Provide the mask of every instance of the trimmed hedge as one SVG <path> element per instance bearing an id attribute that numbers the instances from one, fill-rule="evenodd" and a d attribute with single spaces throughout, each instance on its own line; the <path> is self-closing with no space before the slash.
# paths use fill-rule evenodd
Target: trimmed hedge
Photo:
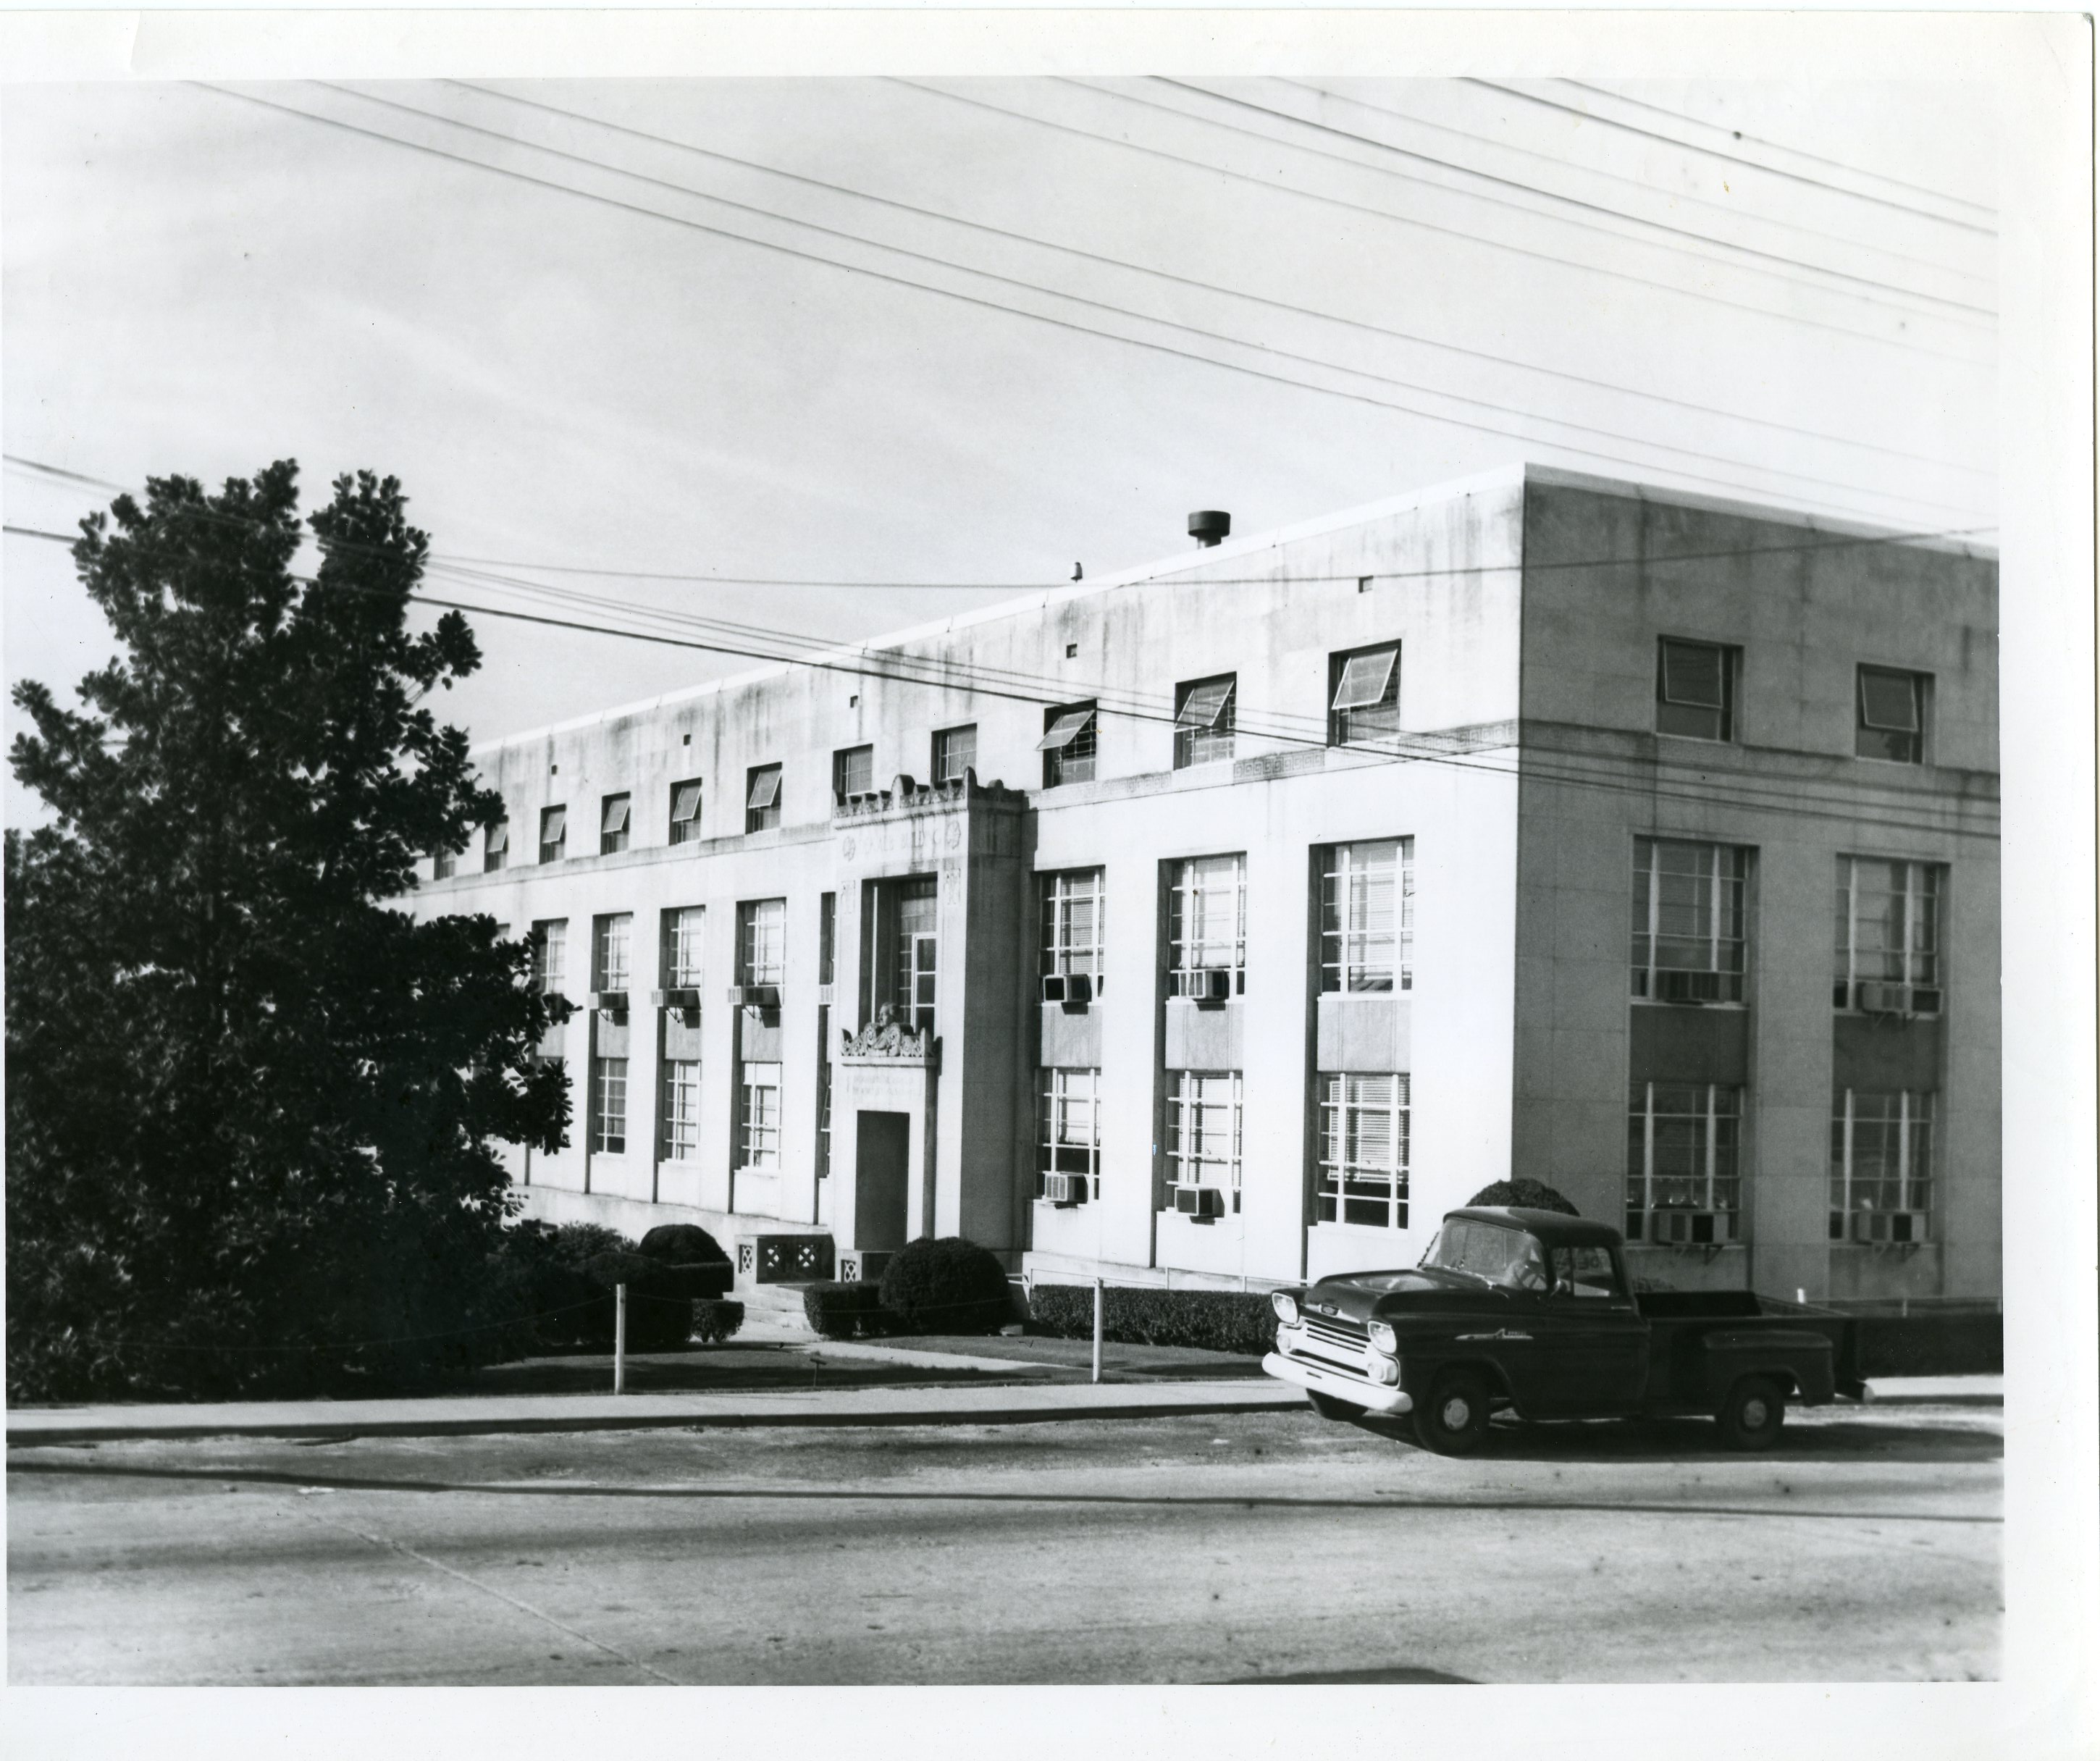
<path id="1" fill-rule="evenodd" d="M 724 1341 L 734 1336 L 740 1330 L 745 1317 L 745 1305 L 740 1301 L 712 1299 L 695 1300 L 691 1305 L 690 1336 L 695 1342 L 712 1344 Z"/>
<path id="2" fill-rule="evenodd" d="M 730 1256 L 708 1233 L 697 1225 L 673 1224 L 653 1227 L 643 1235 L 635 1251 L 644 1256 L 673 1264 L 730 1264 Z"/>
<path id="3" fill-rule="evenodd" d="M 1578 1209 L 1558 1190 L 1541 1181 L 1529 1177 L 1494 1182 L 1475 1194 L 1467 1203 L 1472 1207 L 1514 1207 L 1550 1211 L 1569 1216 L 1580 1216 Z"/>
<path id="4" fill-rule="evenodd" d="M 829 1281 L 810 1283 L 803 1288 L 804 1313 L 813 1330 L 823 1338 L 841 1340 L 889 1331 L 896 1319 L 882 1307 L 880 1286 L 873 1281 Z"/>
<path id="5" fill-rule="evenodd" d="M 1187 1347 L 1260 1357 L 1273 1349 L 1277 1319 L 1268 1295 L 1250 1293 L 1118 1287 L 1104 1291 L 1104 1337 L 1117 1343 Z M 1036 1327 L 1057 1337 L 1092 1338 L 1094 1293 L 1091 1287 L 1037 1284 L 1030 1295 L 1030 1319 Z"/>
<path id="6" fill-rule="evenodd" d="M 2002 1314 L 1995 1312 L 1973 1312 L 1914 1313 L 1906 1317 L 1884 1314 L 1858 1317 L 1855 1321 L 1861 1374 L 1868 1376 L 1943 1375 L 2003 1373 Z"/>
<path id="7" fill-rule="evenodd" d="M 1012 1317 L 1012 1294 L 1005 1269 L 995 1254 L 961 1237 L 929 1238 L 910 1242 L 895 1255 L 884 1271 L 880 1286 L 880 1304 L 916 1331 L 953 1333 L 995 1332 Z"/>

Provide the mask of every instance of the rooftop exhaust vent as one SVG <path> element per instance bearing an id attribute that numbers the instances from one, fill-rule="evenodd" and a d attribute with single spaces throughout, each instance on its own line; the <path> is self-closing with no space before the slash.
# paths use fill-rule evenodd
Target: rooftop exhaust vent
<path id="1" fill-rule="evenodd" d="M 1231 532 L 1231 517 L 1229 513 L 1223 510 L 1199 510 L 1190 514 L 1188 519 L 1188 532 L 1195 538 L 1199 547 L 1207 548 L 1216 545 Z"/>

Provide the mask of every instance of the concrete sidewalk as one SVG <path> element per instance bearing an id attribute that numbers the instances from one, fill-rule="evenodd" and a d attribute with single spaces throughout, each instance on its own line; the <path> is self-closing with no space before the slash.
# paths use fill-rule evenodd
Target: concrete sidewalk
<path id="1" fill-rule="evenodd" d="M 1876 1405 L 1953 1405 L 2003 1406 L 2005 1382 L 2002 1375 L 1966 1375 L 1932 1377 L 1873 1377 L 1868 1381 L 1868 1403 Z"/>
<path id="2" fill-rule="evenodd" d="M 218 1437 L 409 1437 L 716 1427 L 995 1424 L 1297 1410 L 1307 1404 L 1299 1391 L 1265 1379 L 1245 1382 L 1032 1384 L 992 1387 L 874 1388 L 690 1393 L 266 1402 L 9 1410 L 7 1440 L 11 1448 L 53 1444 Z"/>

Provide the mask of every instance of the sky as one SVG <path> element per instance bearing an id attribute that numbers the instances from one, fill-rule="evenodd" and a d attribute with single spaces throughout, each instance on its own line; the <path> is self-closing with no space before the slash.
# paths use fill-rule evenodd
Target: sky
<path id="1" fill-rule="evenodd" d="M 1996 156 L 1991 108 L 1978 90 L 1942 82 L 1365 79 L 1299 77 L 142 83 L 15 87 L 0 126 L 0 415 L 8 525 L 70 534 L 82 514 L 152 473 L 219 479 L 294 457 L 315 505 L 335 474 L 364 467 L 399 477 L 440 560 L 431 594 L 627 628 L 651 611 L 844 640 L 878 634 L 1087 572 L 1096 577 L 1183 551 L 1190 510 L 1227 508 L 1240 536 L 1524 459 L 1988 543 L 1996 517 Z M 751 660 L 477 617 L 485 668 L 447 700 L 445 715 L 485 740 L 747 668 Z M 61 545 L 11 532 L 4 549 L 7 671 L 65 688 L 112 651 Z M 8 779 L 6 822 L 32 823 L 39 808 Z"/>

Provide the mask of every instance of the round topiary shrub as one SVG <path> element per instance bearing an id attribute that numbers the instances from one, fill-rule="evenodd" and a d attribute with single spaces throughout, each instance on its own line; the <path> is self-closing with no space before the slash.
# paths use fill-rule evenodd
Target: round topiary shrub
<path id="1" fill-rule="evenodd" d="M 636 1251 L 644 1256 L 674 1264 L 727 1263 L 729 1256 L 708 1232 L 695 1225 L 673 1223 L 653 1228 L 643 1235 Z"/>
<path id="2" fill-rule="evenodd" d="M 1011 1317 L 1012 1302 L 1005 1270 L 994 1253 L 960 1237 L 920 1238 L 898 1251 L 885 1270 L 880 1284 L 880 1304 L 916 1331 L 963 1333 L 994 1332 Z"/>
<path id="3" fill-rule="evenodd" d="M 1528 1178 L 1496 1181 L 1476 1194 L 1467 1203 L 1475 1207 L 1512 1207 L 1550 1211 L 1569 1216 L 1580 1216 L 1579 1210 L 1559 1191 L 1541 1181 Z"/>

